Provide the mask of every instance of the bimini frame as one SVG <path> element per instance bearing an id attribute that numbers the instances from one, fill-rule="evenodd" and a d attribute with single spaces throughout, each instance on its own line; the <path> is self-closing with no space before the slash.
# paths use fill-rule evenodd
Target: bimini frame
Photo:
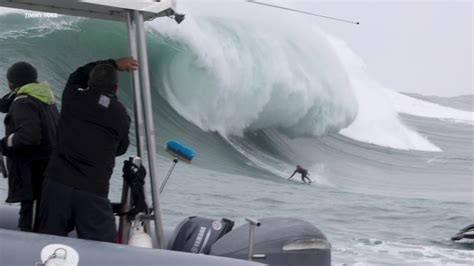
<path id="1" fill-rule="evenodd" d="M 154 222 L 158 249 L 164 247 L 163 228 L 161 217 L 161 210 L 159 196 L 159 180 L 157 173 L 155 160 L 156 154 L 155 135 L 151 97 L 147 51 L 144 26 L 144 18 L 142 12 L 135 10 L 130 10 L 127 15 L 127 21 L 130 53 L 133 57 L 138 59 L 139 65 L 139 70 L 131 73 L 132 77 L 134 108 L 137 150 L 138 157 L 143 158 L 146 145 L 151 189 L 154 213 Z M 120 219 L 119 232 L 121 236 L 122 244 L 127 242 L 129 234 L 129 224 L 125 216 Z M 130 205 L 129 189 L 124 182 L 124 187 L 122 197 L 122 203 L 125 203 L 121 211 L 127 211 Z M 144 131 L 142 130 L 144 124 Z"/>
<path id="2" fill-rule="evenodd" d="M 171 17 L 176 15 L 176 0 L 85 0 L 81 1 L 73 0 L 0 0 L 0 6 L 42 12 L 58 13 L 59 14 L 126 22 L 128 30 L 130 55 L 139 60 L 139 70 L 131 73 L 132 79 L 136 139 L 138 156 L 143 158 L 147 150 L 147 157 L 151 188 L 154 213 L 153 217 L 156 237 L 156 248 L 164 248 L 164 240 L 159 193 L 160 189 L 160 180 L 157 173 L 156 164 L 156 156 L 155 135 L 151 96 L 146 42 L 145 38 L 144 21 L 166 16 Z M 126 218 L 121 218 L 119 227 L 122 243 L 127 243 L 130 228 Z M 124 186 L 123 201 L 123 211 L 127 211 L 130 206 L 129 188 Z"/>

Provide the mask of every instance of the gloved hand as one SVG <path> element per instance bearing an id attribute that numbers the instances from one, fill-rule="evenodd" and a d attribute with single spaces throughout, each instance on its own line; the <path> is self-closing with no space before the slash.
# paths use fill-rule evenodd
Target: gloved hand
<path id="1" fill-rule="evenodd" d="M 2 156 L 7 156 L 7 157 L 15 155 L 14 154 L 12 150 L 8 148 L 8 136 L 5 137 L 1 139 L 0 140 L 0 153 L 4 155 Z"/>
<path id="2" fill-rule="evenodd" d="M 14 100 L 16 96 L 16 92 L 11 92 L 7 94 L 0 99 L 0 112 L 3 113 L 8 113 L 10 107 Z"/>
<path id="3" fill-rule="evenodd" d="M 129 160 L 125 160 L 127 161 L 124 161 L 124 165 L 122 170 L 123 172 L 123 178 L 127 180 L 132 180 L 137 179 L 143 181 L 146 175 L 146 170 L 141 164 L 139 167 Z"/>
<path id="4" fill-rule="evenodd" d="M 4 178 L 8 178 L 8 172 L 6 166 L 6 165 L 3 158 L 3 155 L 0 151 L 0 172 Z"/>
<path id="5" fill-rule="evenodd" d="M 137 167 L 131 160 L 127 160 L 123 162 L 125 163 L 124 164 L 122 170 L 123 171 L 123 175 L 132 174 L 136 171 Z"/>

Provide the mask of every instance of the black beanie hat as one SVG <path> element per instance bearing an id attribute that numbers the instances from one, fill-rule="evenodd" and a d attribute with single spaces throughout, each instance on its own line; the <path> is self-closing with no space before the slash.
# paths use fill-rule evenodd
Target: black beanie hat
<path id="1" fill-rule="evenodd" d="M 7 72 L 7 78 L 8 82 L 13 84 L 15 88 L 17 88 L 30 83 L 37 82 L 37 72 L 35 68 L 30 64 L 26 62 L 17 62 L 10 67 Z"/>

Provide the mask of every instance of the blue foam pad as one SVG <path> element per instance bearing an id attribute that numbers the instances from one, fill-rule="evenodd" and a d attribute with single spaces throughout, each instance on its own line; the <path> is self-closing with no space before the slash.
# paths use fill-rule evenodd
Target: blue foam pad
<path id="1" fill-rule="evenodd" d="M 195 154 L 194 150 L 193 150 L 190 148 L 186 147 L 178 142 L 174 140 L 170 140 L 167 142 L 167 146 L 166 149 L 182 157 L 187 160 L 191 161 L 194 158 Z"/>

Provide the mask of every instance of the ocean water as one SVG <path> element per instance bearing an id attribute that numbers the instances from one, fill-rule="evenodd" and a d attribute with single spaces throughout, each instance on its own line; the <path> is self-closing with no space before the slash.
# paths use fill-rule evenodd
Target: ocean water
<path id="1" fill-rule="evenodd" d="M 300 17 L 250 16 L 245 19 L 234 15 L 187 10 L 187 20 L 179 26 L 167 19 L 159 19 L 148 24 L 147 35 L 154 114 L 159 155 L 157 163 L 160 178 L 164 177 L 173 161 L 162 148 L 167 140 L 174 139 L 194 149 L 197 155 L 192 164 L 179 163 L 161 197 L 164 224 L 171 227 L 191 215 L 233 219 L 238 224 L 244 224 L 244 217 L 294 217 L 309 221 L 322 230 L 332 245 L 333 265 L 472 265 L 474 258 L 474 245 L 452 243 L 449 238 L 461 228 L 474 222 L 474 120 L 472 95 L 448 98 L 401 94 L 384 87 L 366 73 L 363 61 L 340 39 L 320 30 L 316 25 L 303 29 L 299 25 L 306 20 Z M 9 66 L 18 61 L 28 61 L 37 67 L 41 80 L 47 80 L 54 89 L 58 102 L 67 76 L 76 68 L 91 61 L 128 55 L 126 27 L 118 23 L 68 17 L 49 19 L 27 19 L 21 14 L 1 14 L 0 19 L 0 73 L 5 73 Z M 127 154 L 117 160 L 117 170 L 111 180 L 110 199 L 119 201 L 122 181 L 119 172 L 122 161 L 136 152 L 133 132 L 132 144 Z M 297 163 L 307 167 L 315 183 L 306 185 L 286 181 Z M 125 74 L 120 77 L 120 99 L 132 113 L 133 108 L 129 77 Z M 3 178 L 0 182 L 0 198 L 6 198 L 7 181 Z M 5 76 L 0 74 L 1 93 L 7 93 Z"/>

